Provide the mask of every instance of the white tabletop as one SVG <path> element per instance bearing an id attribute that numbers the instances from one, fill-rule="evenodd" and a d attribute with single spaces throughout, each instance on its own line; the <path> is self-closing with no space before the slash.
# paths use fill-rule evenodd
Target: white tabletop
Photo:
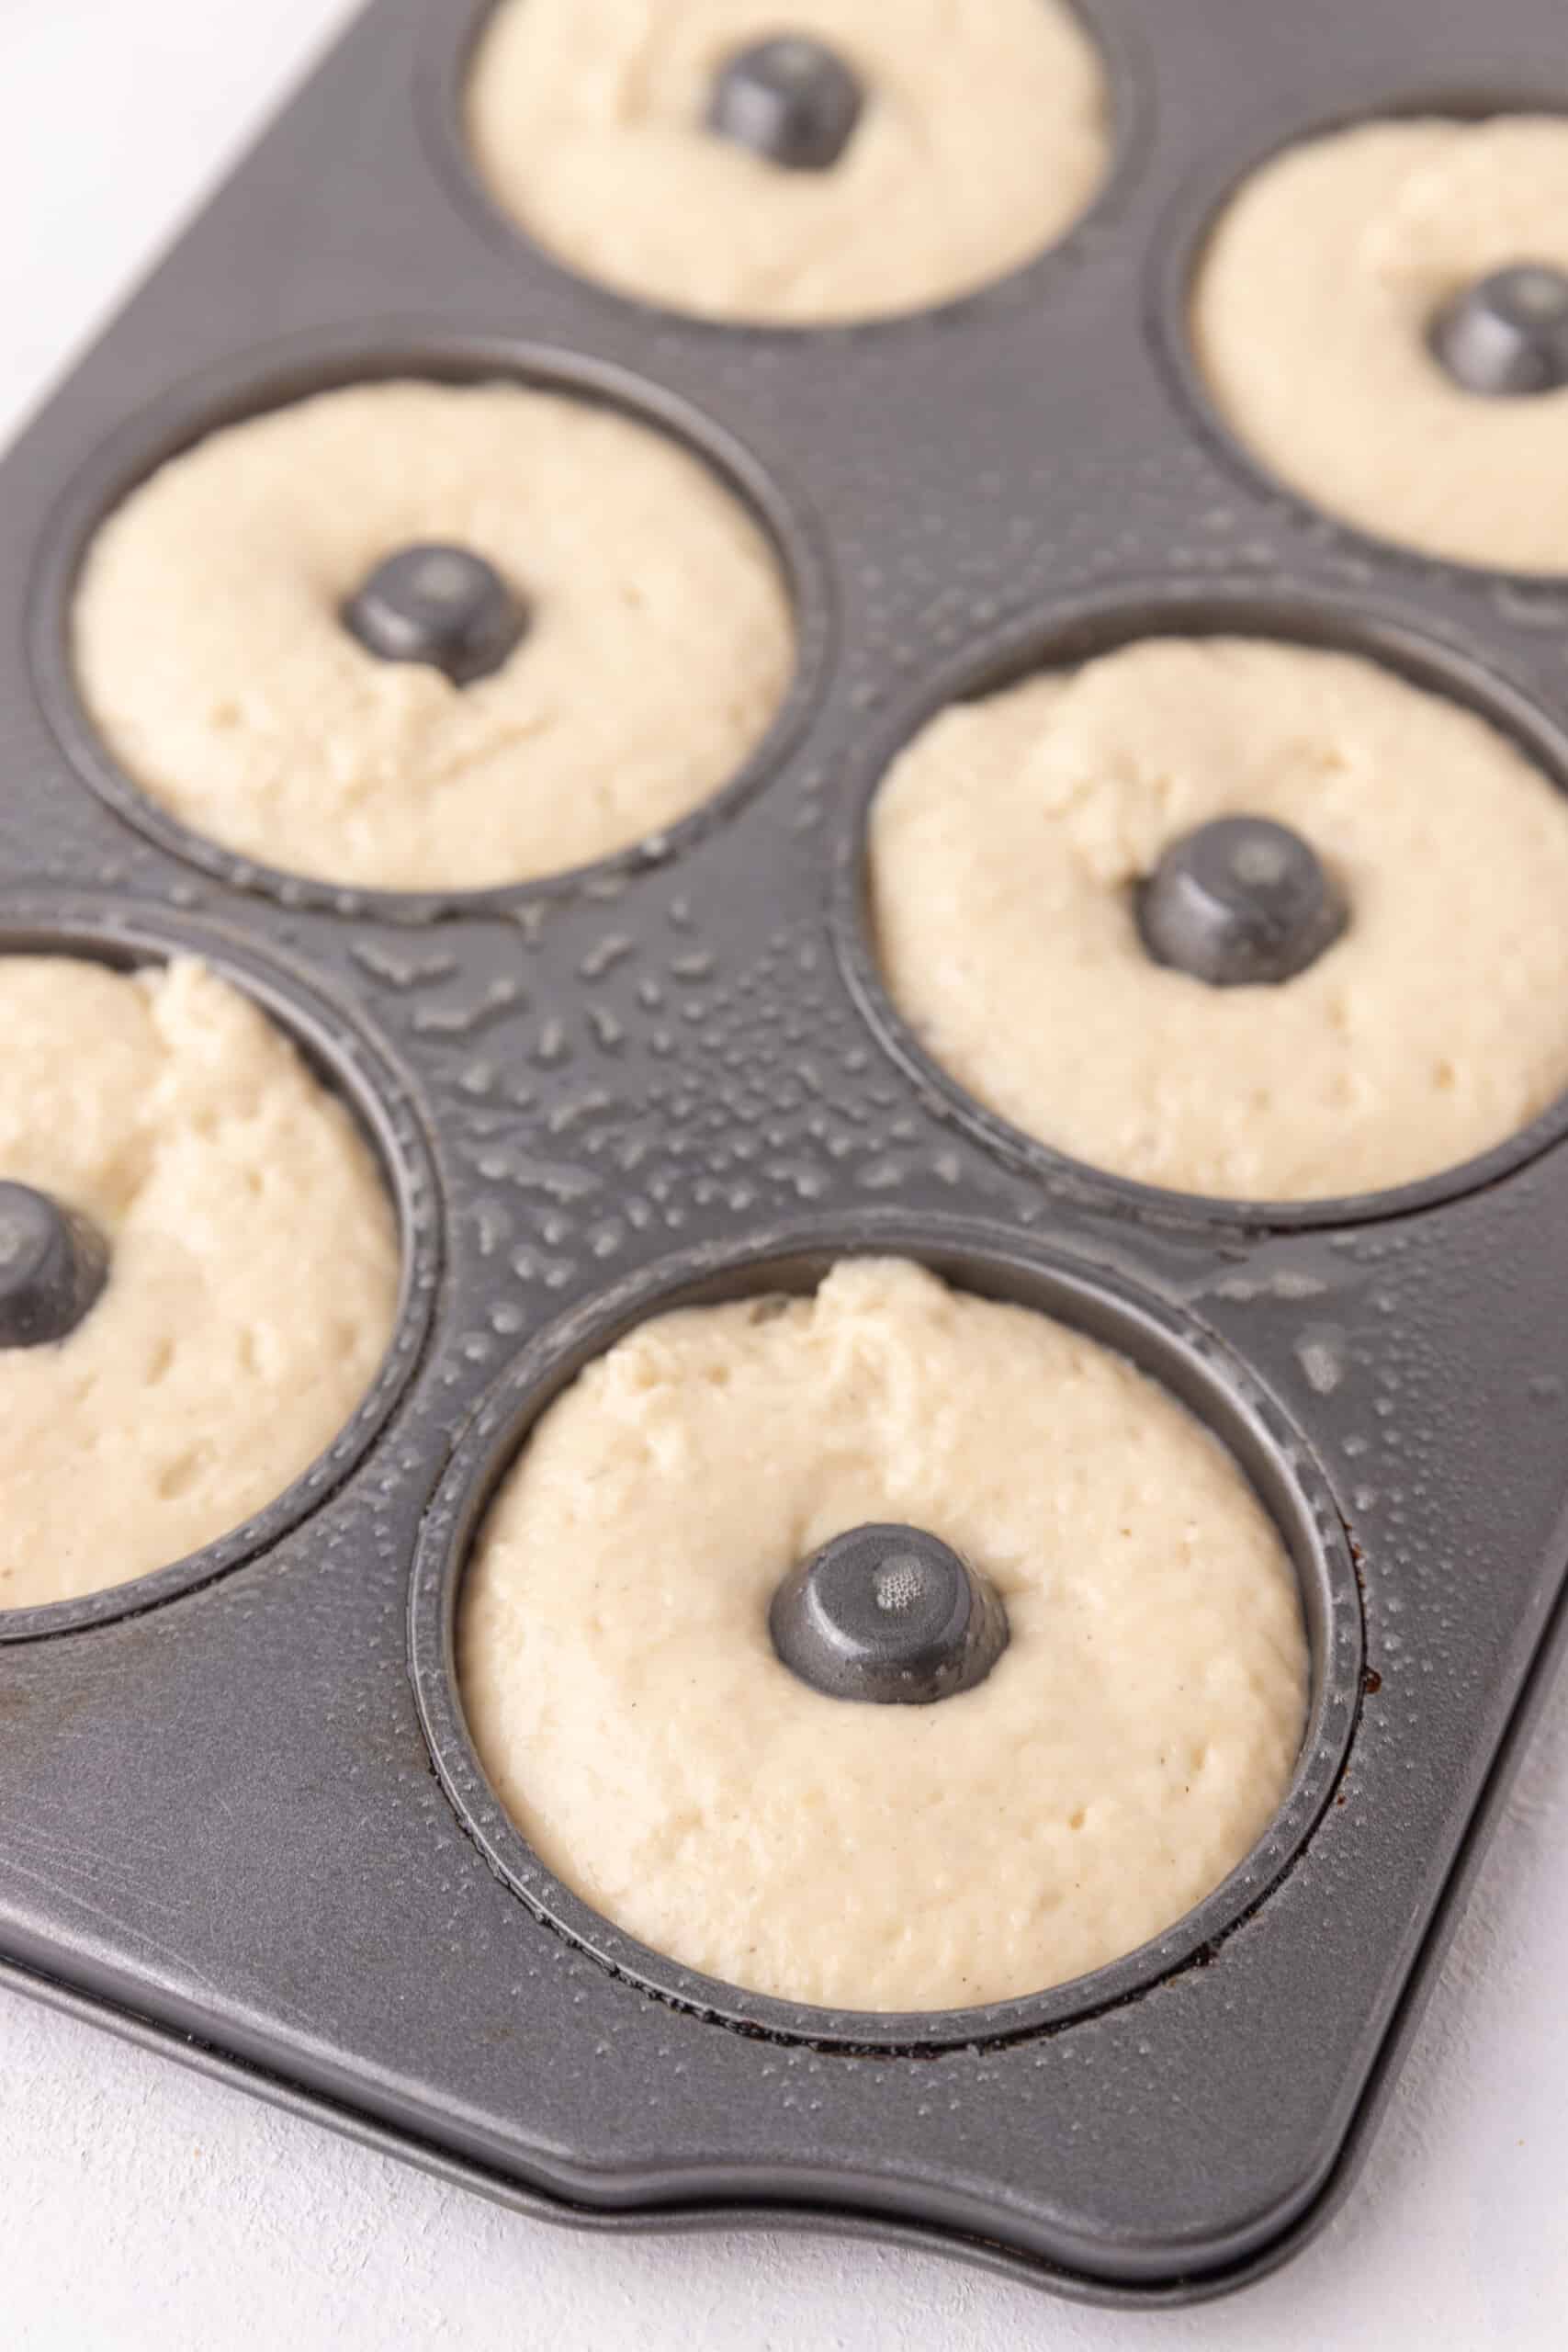
<path id="1" fill-rule="evenodd" d="M 0 2172 L 6 2211 L 0 2266 L 0 2339 L 11 2352 L 185 2352 L 239 2344 L 374 2352 L 397 2345 L 624 2347 L 973 2348 L 1043 2345 L 1101 2352 L 1155 2344 L 1226 2352 L 1561 2346 L 1568 2334 L 1568 1682 L 1550 1706 L 1350 2205 L 1285 2272 L 1224 2304 L 1163 2317 L 1078 2310 L 940 2259 L 798 2236 L 612 2240 L 580 2237 L 520 2219 L 60 2016 L 0 1992 Z M 0 0 L 0 169 L 6 331 L 0 351 L 0 433 L 17 422 L 133 275 L 220 175 L 231 153 L 347 10 L 339 0 Z"/>

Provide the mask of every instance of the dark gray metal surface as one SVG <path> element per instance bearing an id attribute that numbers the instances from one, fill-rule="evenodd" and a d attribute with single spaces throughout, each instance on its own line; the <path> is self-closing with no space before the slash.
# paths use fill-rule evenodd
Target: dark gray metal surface
<path id="1" fill-rule="evenodd" d="M 1180 289 L 1194 235 L 1244 164 L 1291 134 L 1384 107 L 1562 101 L 1568 89 L 1553 0 L 1502 0 L 1485 17 L 1393 0 L 1271 11 L 1249 0 L 1094 0 L 1119 94 L 1122 160 L 1104 199 L 1062 247 L 1004 286 L 929 318 L 816 334 L 681 322 L 579 283 L 493 218 L 461 164 L 451 105 L 474 10 L 378 0 L 0 468 L 0 948 L 55 942 L 125 960 L 195 945 L 287 1019 L 359 1108 L 399 1194 L 409 1264 L 400 1340 L 380 1386 L 332 1456 L 247 1531 L 135 1587 L 0 1620 L 0 1953 L 15 1973 L 520 2201 L 604 2226 L 787 2212 L 945 2243 L 1075 2292 L 1157 2302 L 1220 2288 L 1275 2259 L 1327 2209 L 1442 1930 L 1443 1908 L 1563 1582 L 1568 1360 L 1568 1113 L 1450 1181 L 1298 1214 L 1185 1202 L 1077 1170 L 970 1107 L 902 1032 L 865 955 L 859 876 L 865 803 L 890 752 L 945 697 L 1157 626 L 1271 630 L 1371 650 L 1492 713 L 1568 785 L 1568 587 L 1434 565 L 1352 538 L 1261 481 L 1201 410 L 1180 347 Z M 528 1417 L 585 1356 L 651 1304 L 810 1277 L 835 1252 L 882 1245 L 1077 1317 L 1157 1370 L 1240 1450 L 1302 1567 L 1317 1673 L 1312 1735 L 1283 1815 L 1236 1879 L 1161 1943 L 1082 1985 L 984 2013 L 897 2021 L 791 2008 L 693 1978 L 594 1918 L 535 1863 L 478 1774 L 446 1670 L 451 1600 L 466 1533 Z M 664 843 L 557 884 L 415 901 L 291 881 L 191 840 L 115 775 L 74 706 L 64 644 L 73 564 L 103 506 L 152 461 L 220 420 L 358 373 L 511 370 L 615 399 L 685 435 L 750 495 L 778 537 L 800 601 L 801 680 L 748 774 Z"/>
<path id="2" fill-rule="evenodd" d="M 774 1652 L 800 1680 L 822 1695 L 860 1703 L 931 1705 L 977 1687 L 991 1672 L 1009 1643 L 1009 1622 L 1002 1596 L 960 1554 L 922 1526 L 880 1521 L 847 1528 L 794 1566 L 774 1590 L 767 1617 Z"/>

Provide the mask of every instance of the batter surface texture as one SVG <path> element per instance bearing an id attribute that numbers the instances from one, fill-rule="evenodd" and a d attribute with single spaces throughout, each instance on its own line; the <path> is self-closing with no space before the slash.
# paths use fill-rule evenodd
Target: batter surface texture
<path id="1" fill-rule="evenodd" d="M 879 316 L 947 301 L 1021 266 L 1061 236 L 1095 194 L 1107 170 L 1110 141 L 1106 80 L 1096 49 L 1065 0 L 790 0 L 784 7 L 752 0 L 504 0 L 477 51 L 467 107 L 476 163 L 499 203 L 538 242 L 586 274 L 644 299 L 716 317 L 800 324 Z M 705 128 L 714 79 L 732 55 L 784 30 L 827 42 L 856 73 L 867 94 L 860 122 L 839 162 L 825 171 L 784 169 Z"/>
<path id="2" fill-rule="evenodd" d="M 843 1261 L 812 1297 L 674 1312 L 644 1325 L 591 1366 L 544 1416 L 491 1508 L 465 1584 L 458 1645 L 463 1697 L 478 1747 L 502 1801 L 543 1860 L 597 1909 L 660 1951 L 740 1986 L 806 2002 L 899 2011 L 960 2007 L 1030 1993 L 1108 1962 L 1168 1927 L 1227 1875 L 1268 1825 L 1292 1777 L 1303 1727 L 1308 1663 L 1296 1581 L 1280 1539 L 1232 1459 L 1166 1392 L 1111 1351 L 1035 1313 L 954 1293 L 911 1263 Z M 958 1548 L 1004 1597 L 1011 1642 L 987 1679 L 969 1692 L 923 1706 L 878 1705 L 820 1696 L 778 1661 L 766 1623 L 773 1591 L 792 1566 L 838 1532 L 874 1521 L 918 1525 Z"/>
<path id="3" fill-rule="evenodd" d="M 104 525 L 90 551 L 75 605 L 75 654 L 82 692 L 111 750 L 142 788 L 195 830 L 244 854 L 330 881 L 411 890 L 503 885 L 584 864 L 669 827 L 728 782 L 757 746 L 784 698 L 794 668 L 794 621 L 778 563 L 760 527 L 709 469 L 665 435 L 593 403 L 515 386 L 388 382 L 328 392 L 217 433 L 153 474 Z M 342 625 L 339 610 L 382 559 L 400 547 L 455 542 L 485 558 L 533 610 L 528 635 L 496 673 L 460 687 L 434 666 L 377 659 Z"/>
<path id="4" fill-rule="evenodd" d="M 1427 119 L 1374 122 L 1292 148 L 1250 178 L 1218 222 L 1197 278 L 1191 324 L 1198 359 L 1219 407 L 1242 440 L 1283 481 L 1347 522 L 1441 557 L 1522 572 L 1568 571 L 1568 390 L 1510 397 L 1482 397 L 1455 384 L 1428 346 L 1429 327 L 1445 304 L 1481 277 L 1523 261 L 1568 268 L 1568 119 L 1507 116 L 1475 123 Z"/>
<path id="5" fill-rule="evenodd" d="M 277 1496 L 331 1443 L 370 1386 L 393 1332 L 400 1256 L 391 1209 L 378 1171 L 346 1110 L 310 1076 L 290 1044 L 244 996 L 193 962 L 129 977 L 82 958 L 0 956 L 0 1177 L 39 1189 L 93 1220 L 110 1245 L 109 1282 L 82 1324 L 59 1344 L 0 1351 L 0 1609 L 72 1599 L 162 1567 L 224 1534 Z"/>
<path id="6" fill-rule="evenodd" d="M 897 760 L 873 808 L 871 876 L 876 948 L 889 992 L 932 1057 L 993 1113 L 1075 1158 L 1148 1184 L 1233 1199 L 1306 1200 L 1380 1190 L 1436 1174 L 1506 1141 L 1568 1088 L 1568 803 L 1511 741 L 1474 714 L 1359 658 L 1252 639 L 1142 640 L 1072 673 L 1053 673 L 937 717 Z M 1137 930 L 1136 893 L 1169 844 L 1211 818 L 1256 815 L 1290 826 L 1314 847 L 1349 905 L 1348 928 L 1308 969 L 1276 986 L 1214 987 L 1151 961 Z"/>

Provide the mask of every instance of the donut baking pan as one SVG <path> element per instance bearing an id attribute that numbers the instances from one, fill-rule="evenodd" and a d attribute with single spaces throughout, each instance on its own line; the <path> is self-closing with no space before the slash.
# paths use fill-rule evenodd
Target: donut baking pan
<path id="1" fill-rule="evenodd" d="M 1551 0 L 1433 12 L 1415 0 L 1331 0 L 1307 17 L 1243 0 L 1082 0 L 1114 95 L 1116 153 L 1104 193 L 1066 241 L 1026 270 L 942 312 L 821 333 L 701 324 L 616 297 L 545 257 L 491 209 L 463 154 L 457 94 L 483 8 L 377 0 L 0 466 L 0 952 L 47 945 L 128 965 L 194 948 L 284 1021 L 361 1117 L 400 1208 L 406 1270 L 399 1334 L 379 1385 L 332 1454 L 266 1513 L 209 1552 L 84 1601 L 0 1613 L 0 1958 L 12 1979 L 520 2206 L 584 2227 L 815 2226 L 937 2245 L 1081 2296 L 1153 2304 L 1221 2291 L 1280 2259 L 1344 2196 L 1561 1628 L 1568 1497 L 1568 1108 L 1442 1180 L 1370 1198 L 1268 1207 L 1155 1193 L 1067 1162 L 976 1109 L 909 1037 L 883 994 L 864 936 L 863 849 L 868 799 L 892 756 L 942 702 L 1158 628 L 1263 634 L 1362 650 L 1491 716 L 1568 789 L 1568 584 L 1444 567 L 1357 539 L 1266 482 L 1205 409 L 1184 350 L 1182 291 L 1201 229 L 1243 169 L 1288 138 L 1368 113 L 1551 106 L 1568 96 Z M 1128 1352 L 1225 1437 L 1278 1522 L 1298 1566 L 1314 1661 L 1310 1727 L 1286 1805 L 1242 1869 L 1168 1936 L 1089 1979 L 990 2009 L 893 2018 L 793 2007 L 694 1976 L 621 1935 L 551 1877 L 501 1812 L 470 1745 L 450 1669 L 453 1601 L 476 1519 L 542 1404 L 619 1331 L 671 1303 L 809 1285 L 838 1254 L 895 1249 L 984 1294 L 1038 1304 Z M 744 497 L 776 543 L 796 608 L 796 684 L 757 756 L 706 807 L 653 842 L 546 883 L 423 897 L 341 890 L 231 854 L 146 801 L 89 724 L 68 659 L 71 591 L 91 530 L 124 490 L 211 427 L 323 386 L 397 374 L 547 382 L 625 409 L 682 438 Z"/>

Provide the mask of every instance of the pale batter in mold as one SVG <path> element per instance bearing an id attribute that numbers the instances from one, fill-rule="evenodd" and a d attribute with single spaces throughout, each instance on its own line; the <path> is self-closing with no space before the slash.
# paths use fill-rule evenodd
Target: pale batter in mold
<path id="1" fill-rule="evenodd" d="M 586 863 L 668 828 L 727 783 L 758 745 L 785 694 L 794 664 L 793 616 L 779 567 L 762 531 L 706 467 L 668 437 L 604 407 L 518 386 L 389 382 L 328 392 L 214 434 L 136 489 L 96 535 L 76 597 L 73 648 L 84 697 L 119 762 L 148 794 L 200 833 L 267 863 L 338 883 L 412 889 L 502 885 Z M 431 665 L 378 660 L 344 627 L 339 610 L 389 553 L 429 541 L 458 545 L 486 559 L 531 609 L 526 636 L 498 671 L 462 686 Z"/>
<path id="2" fill-rule="evenodd" d="M 289 1042 L 245 997 L 193 962 L 127 977 L 85 958 L 0 956 L 0 1179 L 30 1187 L 89 1218 L 109 1244 L 107 1284 L 83 1321 L 58 1344 L 0 1350 L 0 1610 L 60 1600 L 122 1582 L 174 1561 L 229 1532 L 278 1495 L 331 1443 L 371 1385 L 394 1329 L 400 1253 L 387 1192 L 347 1111 L 310 1075 Z"/>
<path id="3" fill-rule="evenodd" d="M 871 896 L 878 954 L 889 991 L 931 1056 L 985 1106 L 1066 1154 L 1145 1183 L 1237 1199 L 1304 1200 L 1381 1189 L 1437 1173 L 1505 1141 L 1568 1087 L 1568 803 L 1512 742 L 1475 715 L 1361 659 L 1264 641 L 1152 639 L 940 715 L 897 762 L 873 808 Z M 1277 986 L 1214 987 L 1152 962 L 1139 938 L 1135 895 L 1170 843 L 1210 820 L 1238 813 L 1276 820 L 1311 842 L 1349 904 L 1348 928 L 1308 969 Z"/>
<path id="4" fill-rule="evenodd" d="M 678 0 L 653 9 L 643 0 L 503 0 L 477 52 L 467 99 L 469 132 L 479 168 L 497 199 L 536 241 L 587 274 L 647 300 L 716 317 L 797 324 L 874 317 L 944 302 L 1021 266 L 1063 234 L 1098 190 L 1109 164 L 1107 83 L 1096 49 L 1065 0 Z M 826 42 L 856 74 L 867 95 L 857 128 L 828 170 L 786 170 L 705 127 L 714 79 L 735 52 L 784 30 Z"/>
<path id="5" fill-rule="evenodd" d="M 1427 345 L 1432 321 L 1459 292 L 1494 271 L 1527 261 L 1568 269 L 1568 119 L 1507 116 L 1475 123 L 1427 119 L 1374 122 L 1293 147 L 1256 173 L 1222 215 L 1201 264 L 1191 310 L 1196 356 L 1220 409 L 1239 436 L 1282 480 L 1338 517 L 1438 556 L 1523 572 L 1568 571 L 1568 390 L 1503 398 L 1480 397 L 1453 382 Z"/>
<path id="6" fill-rule="evenodd" d="M 1114 1353 L 1036 1313 L 958 1294 L 907 1261 L 842 1261 L 811 1299 L 755 1301 L 661 1316 L 617 1343 L 548 1408 L 493 1504 L 464 1586 L 459 1638 L 461 1690 L 476 1744 L 501 1797 L 541 1858 L 598 1910 L 660 1952 L 745 1988 L 809 2002 L 908 2012 L 1025 1995 L 1110 1962 L 1169 1927 L 1241 1861 L 1282 1801 L 1302 1737 L 1308 1661 L 1295 1577 L 1279 1535 L 1228 1453 L 1161 1388 Z M 837 1533 L 878 1520 L 919 1526 L 958 1548 L 1004 1597 L 1011 1641 L 976 1689 L 922 1706 L 872 1704 L 822 1696 L 782 1665 L 769 1640 L 770 1600 L 791 1567 Z"/>

